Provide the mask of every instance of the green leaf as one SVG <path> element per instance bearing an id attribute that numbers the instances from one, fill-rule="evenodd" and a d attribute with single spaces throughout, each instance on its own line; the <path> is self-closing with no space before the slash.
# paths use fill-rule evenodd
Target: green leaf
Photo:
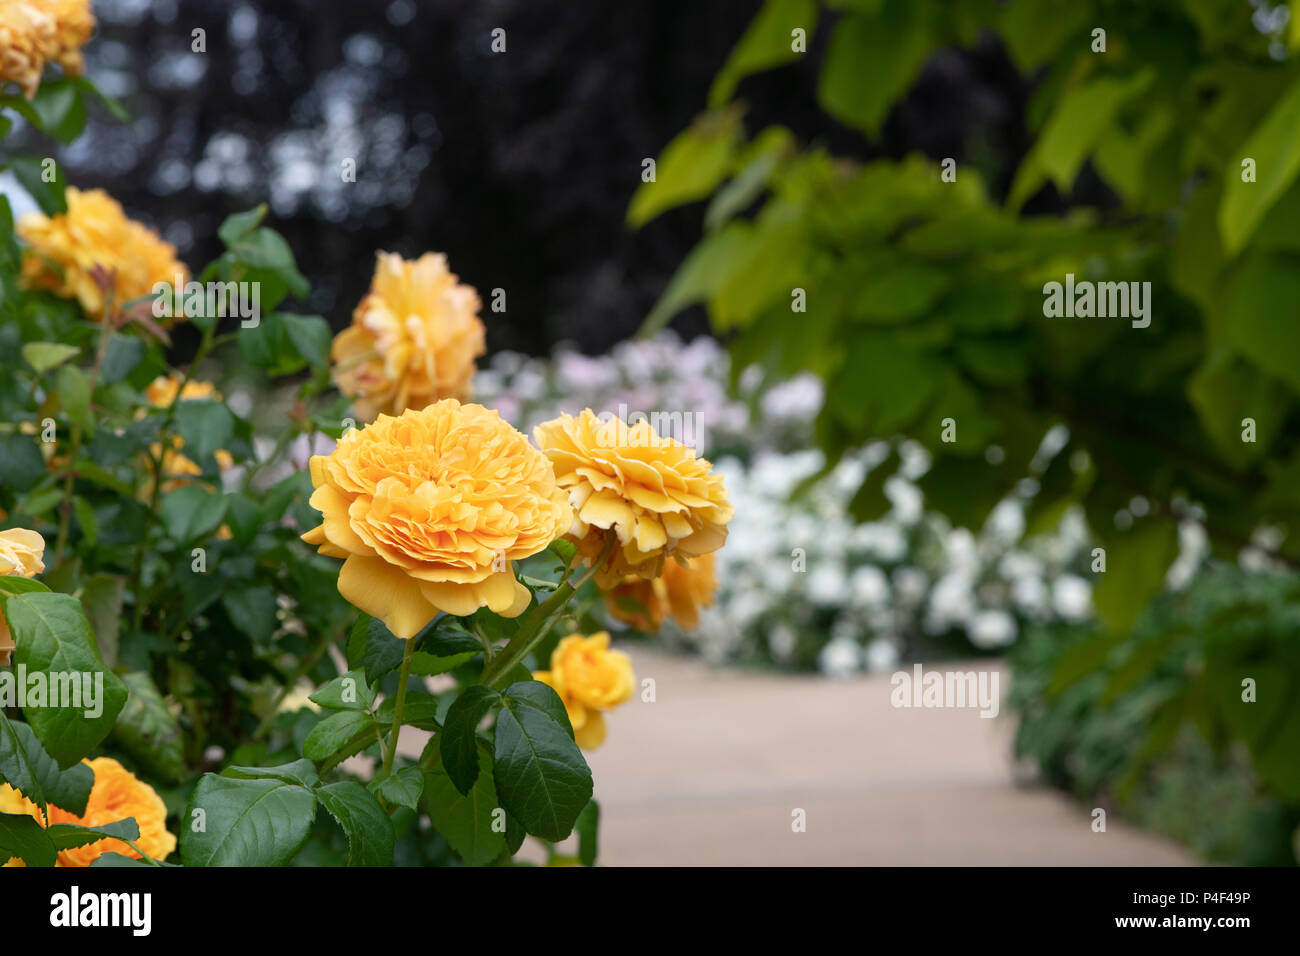
<path id="1" fill-rule="evenodd" d="M 1234 256 L 1241 251 L 1268 212 L 1287 190 L 1300 172 L 1300 79 L 1296 79 L 1238 150 L 1232 151 L 1223 175 L 1224 189 L 1219 212 L 1219 227 L 1228 256 Z M 1242 182 L 1242 161 L 1245 157 L 1256 161 L 1256 183 Z"/>
<path id="2" fill-rule="evenodd" d="M 1279 253 L 1252 253 L 1242 258 L 1225 285 L 1227 301 L 1223 316 L 1228 345 L 1285 384 L 1295 393 L 1300 394 L 1300 336 L 1295 336 L 1293 316 L 1278 304 L 1300 302 L 1300 257 Z"/>
<path id="3" fill-rule="evenodd" d="M 279 626 L 275 590 L 268 585 L 244 585 L 222 594 L 221 603 L 232 623 L 241 633 L 245 634 L 258 646 L 270 645 L 272 637 Z"/>
<path id="4" fill-rule="evenodd" d="M 297 298 L 305 298 L 310 292 L 310 284 L 298 270 L 290 247 L 280 234 L 268 228 L 259 228 L 233 242 L 230 251 L 239 262 L 257 269 L 267 270 L 279 277 Z"/>
<path id="5" fill-rule="evenodd" d="M 135 819 L 128 817 L 114 822 L 87 827 L 79 825 L 63 823 L 52 824 L 47 828 L 47 832 L 56 849 L 60 851 L 88 845 L 104 839 L 111 839 L 121 841 L 137 841 L 140 835 L 139 828 Z"/>
<path id="6" fill-rule="evenodd" d="M 218 230 L 218 236 L 227 248 L 231 247 L 248 236 L 261 225 L 267 213 L 267 204 L 261 204 L 243 213 L 232 214 L 225 219 Z"/>
<path id="7" fill-rule="evenodd" d="M 1112 76 L 1100 76 L 1062 96 L 1030 153 L 1022 163 L 1013 183 L 1008 201 L 1010 208 L 1017 209 L 1041 187 L 1045 178 L 1049 178 L 1063 194 L 1070 191 L 1084 162 L 1111 128 L 1119 112 L 1129 101 L 1143 93 L 1155 81 L 1154 69 L 1145 69 L 1135 75 L 1124 79 Z"/>
<path id="8" fill-rule="evenodd" d="M 364 730 L 372 726 L 372 718 L 367 714 L 356 711 L 339 711 L 328 716 L 313 728 L 304 742 L 302 751 L 304 757 L 317 762 L 328 760 L 347 745 L 350 741 Z"/>
<path id="9" fill-rule="evenodd" d="M 238 779 L 269 779 L 291 784 L 297 784 L 310 789 L 315 789 L 320 783 L 315 766 L 310 760 L 300 759 L 289 763 L 270 767 L 260 767 L 233 765 L 222 770 L 222 776 Z"/>
<path id="10" fill-rule="evenodd" d="M 151 675 L 145 672 L 130 672 L 121 676 L 129 692 L 128 701 L 118 716 L 113 732 L 113 740 L 130 756 L 149 770 L 151 776 L 178 783 L 185 774 L 185 764 L 182 731 L 179 723 L 156 686 Z"/>
<path id="11" fill-rule="evenodd" d="M 585 866 L 589 867 L 594 866 L 598 855 L 598 835 L 600 811 L 596 800 L 592 799 L 583 810 L 579 817 L 575 826 L 579 840 L 579 860 Z"/>
<path id="12" fill-rule="evenodd" d="M 353 670 L 335 678 L 311 695 L 309 699 L 323 707 L 335 710 L 369 710 L 374 707 L 375 695 L 373 690 L 367 682 L 365 673 L 360 670 Z"/>
<path id="13" fill-rule="evenodd" d="M 418 810 L 420 801 L 424 788 L 424 773 L 419 767 L 409 766 L 397 769 L 390 776 L 370 783 L 370 789 L 392 805 L 406 807 L 412 810 Z"/>
<path id="14" fill-rule="evenodd" d="M 667 287 L 646 318 L 639 332 L 640 337 L 650 337 L 662 330 L 677 313 L 688 306 L 705 300 L 728 279 L 748 250 L 750 229 L 747 223 L 733 222 L 701 240 L 687 256 L 674 274 Z"/>
<path id="15" fill-rule="evenodd" d="M 12 722 L 0 710 L 0 781 L 6 782 L 46 812 L 49 804 L 78 815 L 84 813 L 93 783 L 93 773 L 87 765 L 79 763 L 63 772 L 54 760 L 43 748 L 30 727 L 25 724 Z"/>
<path id="16" fill-rule="evenodd" d="M 705 198 L 719 185 L 730 170 L 732 161 L 741 137 L 740 111 L 729 109 L 703 116 L 668 143 L 656 164 L 655 180 L 641 183 L 629 204 L 627 220 L 632 227 L 638 228 L 668 209 Z"/>
<path id="17" fill-rule="evenodd" d="M 79 761 L 107 736 L 127 699 L 127 690 L 119 678 L 106 668 L 78 599 L 65 594 L 32 592 L 11 594 L 3 599 L 4 615 L 16 642 L 15 662 L 26 667 L 29 674 L 37 671 L 76 676 L 73 681 L 58 680 L 63 706 L 38 706 L 30 694 L 23 714 L 52 757 L 65 769 Z M 81 695 L 85 679 L 92 680 L 95 708 Z M 96 687 L 102 679 L 102 692 Z"/>
<path id="18" fill-rule="evenodd" d="M 164 494 L 160 512 L 163 525 L 172 539 L 181 544 L 189 543 L 215 530 L 222 522 L 226 509 L 226 503 L 223 495 L 197 484 L 190 484 Z"/>
<path id="19" fill-rule="evenodd" d="M 355 781 L 342 781 L 317 788 L 316 794 L 320 802 L 346 833 L 349 847 L 348 866 L 387 866 L 392 864 L 395 838 L 392 823 L 374 795 L 363 786 Z"/>
<path id="20" fill-rule="evenodd" d="M 884 0 L 878 16 L 847 13 L 835 27 L 821 72 L 817 92 L 818 102 L 831 116 L 873 137 L 877 135 L 891 107 L 909 87 L 933 48 L 935 39 L 924 20 L 925 5 L 911 0 Z M 871 64 L 870 72 L 864 72 L 863 64 Z"/>
<path id="21" fill-rule="evenodd" d="M 86 108 L 77 84 L 66 78 L 43 82 L 32 100 L 32 108 L 40 120 L 40 128 L 64 143 L 70 143 L 83 131 L 86 120 Z"/>
<path id="22" fill-rule="evenodd" d="M 316 367 L 328 365 L 333 338 L 332 331 L 326 320 L 319 316 L 282 314 L 282 319 L 289 339 L 300 356 L 311 365 Z"/>
<path id="23" fill-rule="evenodd" d="M 37 821 L 27 814 L 0 813 L 0 858 L 7 859 L 15 857 L 22 859 L 28 866 L 53 867 L 58 854 L 48 833 Z"/>
<path id="24" fill-rule="evenodd" d="M 43 373 L 60 365 L 80 352 L 80 348 L 59 343 L 41 342 L 30 342 L 23 345 L 22 354 L 25 360 L 39 373 Z"/>
<path id="25" fill-rule="evenodd" d="M 76 366 L 64 365 L 59 368 L 57 379 L 57 386 L 61 407 L 72 423 L 79 426 L 88 435 L 93 433 L 95 422 L 91 404 L 91 396 L 89 380 Z"/>
<path id="26" fill-rule="evenodd" d="M 66 213 L 66 182 L 61 168 L 51 157 L 17 157 L 9 163 L 10 170 L 46 216 L 52 217 Z"/>
<path id="27" fill-rule="evenodd" d="M 46 465 L 41 453 L 38 437 L 17 433 L 0 435 L 0 484 L 15 491 L 26 491 L 47 474 Z"/>
<path id="28" fill-rule="evenodd" d="M 530 833 L 554 842 L 566 838 L 592 795 L 592 774 L 573 738 L 572 729 L 560 700 L 552 689 L 537 681 L 520 681 L 506 689 L 496 725 L 494 775 L 497 792 L 505 809 L 520 820 Z"/>
<path id="29" fill-rule="evenodd" d="M 494 705 L 501 701 L 501 694 L 485 685 L 475 684 L 464 689 L 457 697 L 447 712 L 442 731 L 437 738 L 442 762 L 449 777 L 461 794 L 468 794 L 474 783 L 479 770 L 479 761 L 477 757 L 477 728 Z"/>
<path id="30" fill-rule="evenodd" d="M 299 785 L 276 779 L 240 779 L 205 773 L 200 779 L 191 797 L 181 824 L 180 855 L 185 866 L 282 866 L 289 862 L 307 840 L 316 814 L 317 801 L 313 792 Z"/>
<path id="31" fill-rule="evenodd" d="M 715 78 L 709 92 L 709 107 L 715 109 L 725 104 L 730 98 L 740 80 L 752 74 L 773 68 L 798 59 L 803 54 L 795 50 L 794 29 L 803 29 L 805 43 L 811 42 L 819 11 L 814 0 L 767 0 L 748 27 L 721 70 Z"/>
<path id="32" fill-rule="evenodd" d="M 1138 614 L 1163 587 L 1167 571 L 1178 552 L 1177 526 L 1174 522 L 1150 518 L 1138 522 L 1128 533 L 1093 529 L 1101 537 L 1106 549 L 1106 572 L 1096 575 L 1093 598 L 1098 615 L 1111 630 L 1121 634 L 1131 627 Z"/>
<path id="33" fill-rule="evenodd" d="M 228 448 L 233 437 L 235 421 L 233 415 L 224 403 L 206 399 L 184 399 L 178 401 L 174 410 L 176 428 L 183 441 L 187 456 L 198 459 L 205 458 L 220 449 Z"/>
<path id="34" fill-rule="evenodd" d="M 486 744 L 479 743 L 473 752 L 476 763 L 475 782 L 466 794 L 462 794 L 439 761 L 426 775 L 424 797 L 425 808 L 434 827 L 464 862 L 475 867 L 493 862 L 507 848 L 505 831 L 494 828 L 494 818 L 501 819 L 497 812 L 500 807 L 492 774 L 492 758 Z"/>
<path id="35" fill-rule="evenodd" d="M 132 336 L 119 333 L 112 333 L 108 341 L 100 371 L 100 382 L 104 384 L 112 384 L 122 380 L 138 367 L 145 357 L 146 350 L 143 342 Z"/>

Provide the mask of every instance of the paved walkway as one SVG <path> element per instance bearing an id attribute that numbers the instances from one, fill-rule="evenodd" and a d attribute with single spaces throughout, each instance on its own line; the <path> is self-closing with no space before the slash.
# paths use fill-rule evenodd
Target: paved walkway
<path id="1" fill-rule="evenodd" d="M 656 702 L 647 704 L 636 697 L 607 717 L 608 737 L 604 746 L 588 755 L 602 809 L 599 862 L 603 865 L 1182 865 L 1197 862 L 1178 846 L 1110 819 L 1106 833 L 1092 833 L 1090 810 L 1047 788 L 1018 784 L 1011 758 L 1012 714 L 982 719 L 976 710 L 893 709 L 888 674 L 843 681 L 710 669 L 700 662 L 627 643 L 639 679 L 655 678 Z M 418 757 L 428 736 L 408 731 L 402 738 L 402 751 Z M 806 832 L 792 832 L 792 813 L 806 811 Z M 520 855 L 541 862 L 542 850 L 527 843 Z M 1010 675 L 1001 672 L 1000 687 L 1005 694 Z"/>
<path id="2" fill-rule="evenodd" d="M 632 647 L 638 678 L 654 677 L 658 700 L 644 704 L 638 697 L 609 716 L 606 745 L 588 755 L 602 807 L 600 862 L 606 865 L 1022 865 L 1169 865 L 1195 862 L 1180 847 L 1111 820 L 1105 833 L 1092 833 L 1090 811 L 1047 789 L 1017 785 L 1011 764 L 1012 715 L 982 720 L 974 710 L 894 709 L 888 675 L 843 681 L 710 670 L 698 662 Z M 791 832 L 792 811 L 806 810 L 807 832 Z"/>

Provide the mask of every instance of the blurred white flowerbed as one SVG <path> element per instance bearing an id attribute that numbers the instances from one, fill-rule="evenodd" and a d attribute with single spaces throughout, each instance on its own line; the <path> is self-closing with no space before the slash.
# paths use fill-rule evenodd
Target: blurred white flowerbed
<path id="1" fill-rule="evenodd" d="M 889 670 L 903 661 L 993 652 L 1012 643 L 1025 623 L 1083 619 L 1091 614 L 1087 534 L 1081 517 L 1067 517 L 1057 534 L 1024 540 L 1024 502 L 1011 498 L 998 507 L 979 536 L 949 526 L 943 518 L 926 513 L 914 480 L 928 468 L 928 453 L 909 442 L 899 447 L 902 467 L 885 485 L 892 508 L 881 520 L 856 525 L 847 507 L 865 475 L 888 455 L 888 442 L 875 442 L 847 457 L 824 480 L 792 500 L 797 485 L 823 467 L 822 452 L 810 449 L 812 423 L 822 403 L 822 383 L 811 374 L 762 389 L 758 369 L 744 370 L 734 394 L 728 392 L 729 358 L 714 340 L 702 337 L 686 345 L 669 332 L 650 341 L 626 341 L 604 357 L 589 357 L 562 347 L 549 360 L 499 352 L 475 380 L 476 398 L 523 429 L 563 411 L 690 413 L 699 433 L 697 447 L 723 471 L 738 514 L 727 547 L 718 553 L 718 596 L 693 634 L 666 626 L 661 638 L 716 663 L 764 664 L 844 676 L 863 670 Z"/>

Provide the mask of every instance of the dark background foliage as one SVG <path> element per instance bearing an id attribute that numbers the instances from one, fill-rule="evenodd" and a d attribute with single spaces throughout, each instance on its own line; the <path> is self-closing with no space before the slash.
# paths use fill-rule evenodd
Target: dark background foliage
<path id="1" fill-rule="evenodd" d="M 341 328 L 369 282 L 375 250 L 447 252 L 453 269 L 487 298 L 497 286 L 506 290 L 509 310 L 489 321 L 489 347 L 541 352 L 563 338 L 597 352 L 632 334 L 699 233 L 703 207 L 675 209 L 636 233 L 623 224 L 627 201 L 640 181 L 641 164 L 703 109 L 710 81 L 759 5 L 751 0 L 552 0 L 97 0 L 100 37 L 88 50 L 91 75 L 102 88 L 124 100 L 138 121 L 126 128 L 97 113 L 87 135 L 60 155 L 73 185 L 107 187 L 133 214 L 156 224 L 194 267 L 219 254 L 216 228 L 226 214 L 269 199 L 274 226 L 286 236 L 316 289 L 310 306 Z M 990 34 L 975 53 L 944 51 L 936 56 L 874 144 L 826 119 L 814 101 L 816 59 L 747 80 L 741 89 L 751 129 L 781 121 L 805 142 L 822 143 L 841 155 L 900 157 L 912 149 L 977 163 L 1000 192 L 1025 149 L 1025 86 Z M 689 335 L 705 330 L 699 311 L 679 317 L 675 326 Z M 507 53 L 490 53 L 491 31 L 507 30 Z M 344 184 L 340 170 L 348 157 L 356 160 L 357 182 Z M 190 52 L 194 29 L 206 31 L 206 55 Z M 818 53 L 830 31 L 817 30 L 812 52 Z"/>

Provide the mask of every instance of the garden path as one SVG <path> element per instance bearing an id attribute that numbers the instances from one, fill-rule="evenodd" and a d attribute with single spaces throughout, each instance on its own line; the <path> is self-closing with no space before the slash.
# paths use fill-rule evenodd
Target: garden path
<path id="1" fill-rule="evenodd" d="M 655 678 L 656 702 L 644 704 L 638 696 L 608 716 L 606 745 L 588 755 L 602 809 L 600 863 L 608 865 L 1173 865 L 1196 862 L 1182 848 L 1111 819 L 1105 833 L 1092 833 L 1090 810 L 1045 787 L 1021 784 L 1010 756 L 1014 719 L 1008 711 L 988 720 L 974 710 L 898 709 L 891 706 L 889 674 L 845 680 L 712 669 L 700 662 L 635 644 L 630 648 L 638 679 Z M 794 809 L 806 810 L 806 833 L 791 832 Z M 424 743 L 408 733 L 401 748 L 417 756 Z M 1010 677 L 1004 670 L 999 683 L 1004 694 Z"/>

